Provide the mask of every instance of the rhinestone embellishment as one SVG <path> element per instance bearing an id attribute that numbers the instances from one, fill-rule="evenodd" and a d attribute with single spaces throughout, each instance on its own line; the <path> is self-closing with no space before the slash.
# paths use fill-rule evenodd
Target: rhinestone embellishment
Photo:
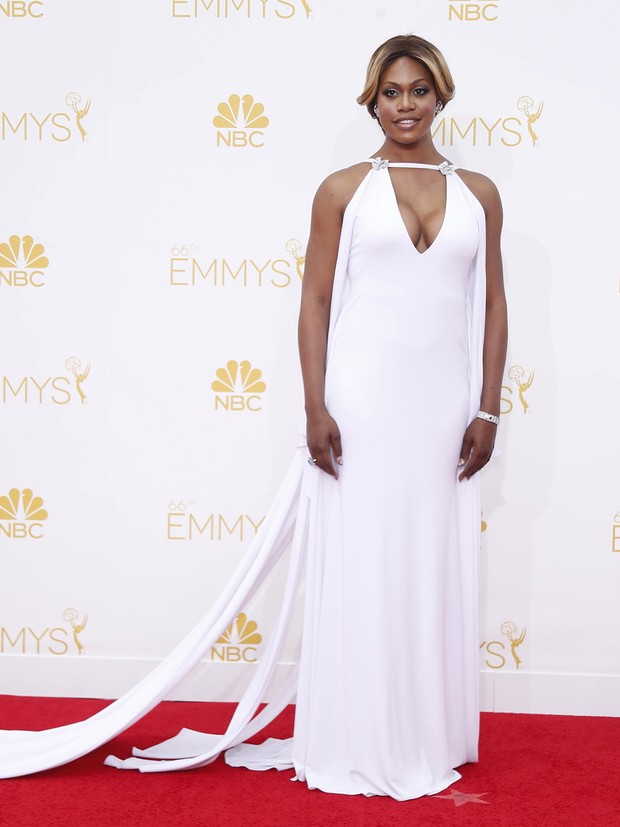
<path id="1" fill-rule="evenodd" d="M 375 170 L 379 170 L 384 169 L 388 167 L 389 161 L 385 159 L 377 158 L 372 159 L 372 168 Z"/>
<path id="2" fill-rule="evenodd" d="M 455 166 L 451 164 L 444 160 L 438 167 L 439 171 L 445 176 L 454 174 L 455 170 Z"/>

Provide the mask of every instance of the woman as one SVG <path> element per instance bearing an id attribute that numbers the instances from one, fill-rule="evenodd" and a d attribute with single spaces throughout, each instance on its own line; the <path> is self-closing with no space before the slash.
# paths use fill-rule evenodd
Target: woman
<path id="1" fill-rule="evenodd" d="M 480 174 L 455 170 L 432 144 L 433 119 L 454 95 L 452 78 L 439 50 L 418 36 L 391 38 L 373 54 L 361 102 L 384 131 L 384 142 L 373 158 L 327 177 L 316 194 L 306 261 L 299 331 L 307 417 L 307 437 L 257 537 L 218 604 L 149 678 L 89 721 L 41 734 L 6 734 L 7 744 L 0 744 L 0 777 L 35 771 L 73 759 L 112 737 L 150 709 L 195 665 L 262 582 L 292 539 L 288 580 L 276 628 L 226 733 L 222 737 L 183 731 L 179 735 L 128 760 L 106 759 L 114 766 L 152 772 L 206 765 L 225 749 L 228 763 L 258 768 L 294 766 L 298 779 L 327 792 L 390 796 L 402 800 L 442 791 L 460 776 L 453 768 L 477 757 L 478 717 L 477 561 L 480 515 L 476 474 L 490 458 L 495 437 L 506 342 L 506 319 L 499 244 L 502 208 L 494 185 Z M 305 549 L 307 560 L 304 630 L 299 669 L 258 717 L 253 718 L 274 668 L 288 623 Z M 294 739 L 254 747 L 243 744 L 297 694 Z"/>
<path id="2" fill-rule="evenodd" d="M 479 514 L 476 473 L 488 462 L 495 441 L 506 346 L 506 312 L 500 250 L 501 206 L 496 187 L 483 175 L 454 169 L 432 143 L 432 121 L 455 94 L 447 64 L 434 46 L 418 37 L 406 36 L 387 40 L 371 57 L 365 89 L 358 100 L 383 129 L 384 139 L 369 168 L 368 161 L 333 174 L 318 188 L 306 261 L 299 331 L 307 417 L 307 439 L 311 460 L 320 475 L 316 499 L 321 535 L 309 560 L 309 610 L 306 621 L 295 734 L 295 766 L 310 785 L 335 792 L 388 794 L 400 799 L 440 791 L 459 777 L 452 768 L 478 757 L 476 593 Z M 334 314 L 333 282 L 345 213 L 352 226 L 340 306 Z"/>

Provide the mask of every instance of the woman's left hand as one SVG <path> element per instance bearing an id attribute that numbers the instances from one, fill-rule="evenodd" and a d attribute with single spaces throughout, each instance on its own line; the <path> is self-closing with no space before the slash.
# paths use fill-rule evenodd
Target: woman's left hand
<path id="1" fill-rule="evenodd" d="M 475 418 L 468 427 L 465 433 L 460 454 L 459 467 L 463 468 L 459 476 L 459 480 L 469 479 L 488 463 L 493 451 L 497 428 L 495 424 L 479 418 Z"/>

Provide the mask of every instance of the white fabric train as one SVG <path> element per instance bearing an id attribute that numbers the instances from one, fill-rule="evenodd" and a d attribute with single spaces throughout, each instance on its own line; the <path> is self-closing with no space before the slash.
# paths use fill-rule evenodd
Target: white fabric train
<path id="1" fill-rule="evenodd" d="M 292 739 L 282 742 L 270 741 L 258 749 L 246 745 L 233 749 L 258 732 L 294 700 L 297 686 L 297 672 L 293 672 L 270 703 L 254 718 L 277 664 L 303 568 L 305 541 L 313 519 L 312 500 L 317 482 L 317 471 L 306 464 L 307 450 L 303 437 L 285 479 L 258 533 L 217 603 L 165 660 L 131 690 L 97 714 L 82 722 L 40 732 L 0 731 L 0 779 L 34 773 L 70 762 L 107 742 L 141 718 L 164 698 L 204 657 L 223 630 L 230 624 L 260 587 L 285 552 L 291 548 L 284 594 L 272 636 L 267 642 L 251 681 L 223 735 L 214 735 L 183 730 L 175 737 L 150 749 L 133 751 L 134 757 L 124 760 L 109 756 L 105 762 L 113 767 L 151 772 L 178 770 L 204 766 L 228 749 L 227 762 L 262 769 L 269 767 L 283 768 L 292 766 Z M 454 175 L 477 220 L 479 244 L 469 278 L 470 420 L 478 410 L 482 380 L 482 348 L 484 332 L 485 281 L 485 215 L 479 203 L 458 176 Z M 333 346 L 332 331 L 339 317 L 356 209 L 372 176 L 379 168 L 376 162 L 355 193 L 345 212 L 334 281 L 327 360 L 329 364 Z M 477 508 L 478 485 L 463 485 L 463 497 L 471 499 L 467 509 Z"/>

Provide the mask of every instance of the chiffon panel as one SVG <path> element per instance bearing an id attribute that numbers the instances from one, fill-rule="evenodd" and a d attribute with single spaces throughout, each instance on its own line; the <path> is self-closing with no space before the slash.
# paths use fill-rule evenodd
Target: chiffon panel
<path id="1" fill-rule="evenodd" d="M 308 464 L 305 437 L 301 438 L 288 474 L 253 542 L 216 605 L 165 660 L 132 690 L 87 721 L 38 733 L 0 732 L 0 777 L 23 775 L 64 764 L 105 743 L 147 713 L 197 665 L 290 548 L 286 583 L 275 626 L 225 734 L 215 735 L 182 729 L 175 737 L 123 760 L 110 755 L 105 763 L 118 768 L 154 772 L 203 767 L 224 751 L 227 764 L 260 770 L 294 768 L 296 779 L 328 793 L 387 795 L 400 801 L 438 792 L 460 778 L 454 768 L 478 758 L 478 569 L 480 514 L 478 478 L 458 483 L 457 466 L 463 433 L 478 410 L 481 389 L 485 296 L 485 217 L 481 206 L 453 168 L 374 162 L 345 211 L 333 288 L 326 372 L 326 402 L 342 433 L 344 462 L 337 482 Z M 430 169 L 445 175 L 446 207 L 442 230 L 423 254 L 414 247 L 400 214 L 390 170 L 400 166 L 412 167 L 411 180 Z M 299 663 L 267 706 L 257 714 L 275 672 L 301 578 L 305 578 L 305 607 Z M 252 745 L 244 743 L 297 698 L 294 737 Z"/>

